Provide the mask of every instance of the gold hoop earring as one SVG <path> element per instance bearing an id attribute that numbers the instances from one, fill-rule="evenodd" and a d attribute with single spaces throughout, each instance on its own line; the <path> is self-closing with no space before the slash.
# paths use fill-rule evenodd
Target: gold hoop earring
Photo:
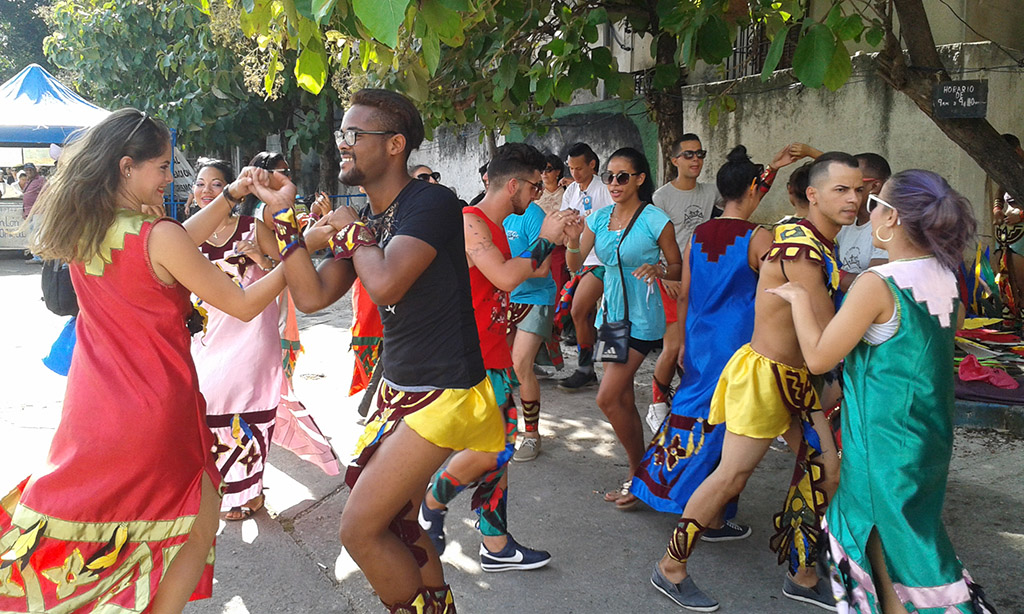
<path id="1" fill-rule="evenodd" d="M 894 231 L 891 231 L 889 238 L 883 239 L 880 235 L 880 229 L 877 229 L 874 234 L 875 237 L 879 242 L 886 243 L 890 242 L 893 238 L 894 234 Z"/>

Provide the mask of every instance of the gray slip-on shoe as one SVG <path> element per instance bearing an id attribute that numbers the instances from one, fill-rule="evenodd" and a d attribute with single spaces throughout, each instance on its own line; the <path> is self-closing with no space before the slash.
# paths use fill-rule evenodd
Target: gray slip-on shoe
<path id="1" fill-rule="evenodd" d="M 651 578 L 651 582 L 654 587 L 683 608 L 698 612 L 713 612 L 719 609 L 719 603 L 702 592 L 695 584 L 691 576 L 687 576 L 680 584 L 672 584 L 662 573 L 656 561 Z"/>

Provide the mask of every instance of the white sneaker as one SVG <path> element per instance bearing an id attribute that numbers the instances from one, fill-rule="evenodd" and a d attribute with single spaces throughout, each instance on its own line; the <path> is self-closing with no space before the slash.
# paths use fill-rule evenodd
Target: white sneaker
<path id="1" fill-rule="evenodd" d="M 663 422 L 670 412 L 670 406 L 664 402 L 660 402 L 649 405 L 646 421 L 652 432 L 657 433 Z"/>

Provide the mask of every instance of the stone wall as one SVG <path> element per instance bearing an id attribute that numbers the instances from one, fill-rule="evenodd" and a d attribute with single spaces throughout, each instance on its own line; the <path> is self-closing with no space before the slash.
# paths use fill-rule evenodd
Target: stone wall
<path id="1" fill-rule="evenodd" d="M 684 121 L 687 131 L 699 134 L 709 152 L 703 180 L 713 181 L 714 171 L 722 165 L 730 148 L 743 143 L 757 163 L 767 163 L 782 146 L 793 141 L 808 143 L 823 151 L 876 152 L 887 158 L 894 171 L 920 167 L 940 174 L 974 203 L 981 237 L 988 243 L 992 237 L 985 175 L 976 163 L 940 131 L 906 96 L 892 89 L 874 73 L 872 56 L 860 54 L 854 57 L 854 75 L 839 91 L 811 90 L 794 83 L 788 71 L 778 72 L 765 84 L 758 77 L 684 87 Z M 988 119 L 999 132 L 1010 132 L 1024 136 L 1024 114 L 1020 114 L 1020 102 L 1024 97 L 1024 71 L 1004 68 L 1009 59 L 990 42 L 942 47 L 944 61 L 953 79 L 987 79 L 989 83 Z M 755 215 L 755 221 L 771 222 L 791 212 L 784 187 L 792 166 L 785 169 Z M 734 113 L 722 115 L 718 124 L 711 128 L 706 112 L 696 107 L 706 94 L 720 92 L 727 88 L 739 105 Z"/>

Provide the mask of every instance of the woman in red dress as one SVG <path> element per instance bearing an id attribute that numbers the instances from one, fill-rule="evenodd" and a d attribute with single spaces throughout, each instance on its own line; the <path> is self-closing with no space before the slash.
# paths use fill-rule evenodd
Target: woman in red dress
<path id="1" fill-rule="evenodd" d="M 158 614 L 181 612 L 188 599 L 210 597 L 220 478 L 214 461 L 212 436 L 205 424 L 205 405 L 189 350 L 190 290 L 210 304 L 241 319 L 252 319 L 278 296 L 285 284 L 280 270 L 242 290 L 196 249 L 229 214 L 233 201 L 271 185 L 294 196 L 294 188 L 284 176 L 248 167 L 215 201 L 181 225 L 163 215 L 163 193 L 170 180 L 171 145 L 167 126 L 135 109 L 121 109 L 92 128 L 66 149 L 60 166 L 32 212 L 41 218 L 31 248 L 42 257 L 68 260 L 81 309 L 76 329 L 77 340 L 61 417 L 45 465 L 0 501 L 0 612 L 83 613 L 121 608 Z"/>

